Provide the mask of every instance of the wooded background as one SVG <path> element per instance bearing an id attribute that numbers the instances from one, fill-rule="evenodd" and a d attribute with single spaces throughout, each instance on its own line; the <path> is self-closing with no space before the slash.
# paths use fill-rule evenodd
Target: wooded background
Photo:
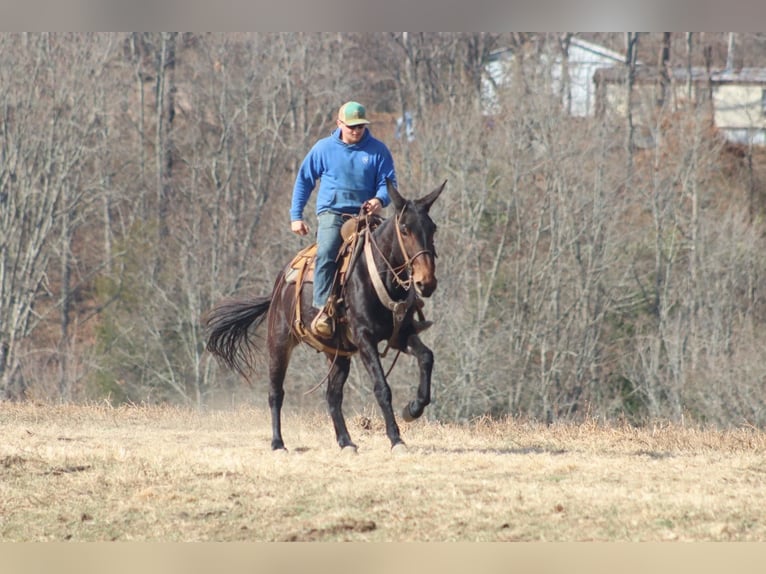
<path id="1" fill-rule="evenodd" d="M 254 374 L 252 390 L 206 354 L 200 316 L 220 298 L 237 293 L 269 294 L 277 272 L 308 240 L 291 234 L 288 212 L 296 168 L 315 140 L 331 132 L 338 107 L 350 98 L 365 103 L 373 121 L 372 132 L 392 148 L 402 193 L 418 197 L 448 178 L 447 188 L 432 210 L 437 236 L 439 289 L 427 303 L 426 315 L 436 323 L 423 337 L 435 352 L 434 397 L 428 416 L 455 421 L 508 414 L 548 420 L 605 417 L 639 423 L 658 418 L 721 425 L 766 424 L 766 311 L 759 281 L 765 272 L 763 150 L 727 144 L 712 126 L 710 108 L 703 103 L 662 101 L 652 116 L 656 145 L 645 150 L 634 144 L 629 117 L 572 118 L 563 112 L 560 95 L 552 92 L 543 54 L 560 54 L 571 34 L 411 33 L 105 33 L 4 33 L 0 37 L 0 393 L 5 400 L 167 402 L 204 407 L 247 401 L 265 403 L 265 367 Z M 664 45 L 671 61 L 726 64 L 727 34 L 654 34 L 590 34 L 588 38 L 625 52 L 628 67 L 635 48 L 643 61 L 657 62 Z M 288 376 L 288 406 L 321 406 L 321 396 L 303 394 L 323 379 L 327 364 L 314 350 L 296 349 Z M 481 87 L 490 53 L 505 46 L 514 49 L 514 82 L 499 94 L 501 110 L 490 117 L 482 114 Z M 347 408 L 365 409 L 375 401 L 366 375 L 356 362 L 347 386 Z M 409 398 L 417 384 L 415 362 L 403 356 L 389 377 L 396 397 Z M 738 35 L 739 65 L 763 66 L 765 34 Z M 407 110 L 414 117 L 415 139 L 396 137 L 395 122 Z M 312 198 L 306 217 L 314 229 Z"/>

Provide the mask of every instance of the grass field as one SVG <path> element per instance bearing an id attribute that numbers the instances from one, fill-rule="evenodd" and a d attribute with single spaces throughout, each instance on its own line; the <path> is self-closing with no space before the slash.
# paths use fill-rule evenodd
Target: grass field
<path id="1" fill-rule="evenodd" d="M 154 407 L 52 406 L 0 403 L 0 540 L 5 541 L 698 541 L 766 541 L 766 433 L 753 427 L 722 431 L 659 424 L 639 429 L 618 425 L 538 425 L 509 420 L 450 425 L 423 420 L 401 427 L 409 449 L 403 454 L 392 454 L 378 414 L 349 416 L 349 428 L 360 449 L 356 455 L 342 453 L 336 446 L 329 418 L 324 415 L 285 415 L 284 434 L 289 453 L 271 453 L 268 412 L 250 408 L 209 412 Z"/>

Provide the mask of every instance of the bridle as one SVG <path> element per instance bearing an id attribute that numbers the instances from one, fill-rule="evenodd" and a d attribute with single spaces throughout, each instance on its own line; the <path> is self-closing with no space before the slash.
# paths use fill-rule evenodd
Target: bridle
<path id="1" fill-rule="evenodd" d="M 397 240 L 403 257 L 404 261 L 401 265 L 394 269 L 375 241 L 371 233 L 367 233 L 366 243 L 371 243 L 375 248 L 388 269 L 391 273 L 395 282 L 406 291 L 410 290 L 412 286 L 412 267 L 415 260 L 422 255 L 428 254 L 434 259 L 434 254 L 432 250 L 426 248 L 422 249 L 411 256 L 408 254 L 401 231 L 400 221 L 402 216 L 407 208 L 406 204 L 401 212 L 396 214 L 394 222 Z M 402 272 L 406 272 L 406 279 L 402 279 Z"/>
<path id="2" fill-rule="evenodd" d="M 413 286 L 412 271 L 412 262 L 418 257 L 427 253 L 433 256 L 433 252 L 429 249 L 422 249 L 412 256 L 408 255 L 400 229 L 400 222 L 401 214 L 397 214 L 394 221 L 396 227 L 398 241 L 404 260 L 402 265 L 394 269 L 375 241 L 369 226 L 365 227 L 364 245 L 363 250 L 368 273 L 374 289 L 379 300 L 384 306 L 392 312 L 393 318 L 393 331 L 386 349 L 380 356 L 384 356 L 388 349 L 398 337 L 401 326 L 407 314 L 414 305 L 419 313 L 421 308 L 417 306 L 418 295 Z M 402 300 L 394 300 L 389 293 L 381 278 L 372 250 L 374 246 L 386 266 L 391 272 L 396 283 L 406 291 L 406 297 Z M 407 279 L 401 278 L 402 271 L 407 271 Z"/>

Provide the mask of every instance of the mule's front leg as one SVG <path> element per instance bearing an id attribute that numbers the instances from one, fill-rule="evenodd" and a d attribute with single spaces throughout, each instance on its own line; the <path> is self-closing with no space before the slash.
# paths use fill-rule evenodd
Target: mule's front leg
<path id="1" fill-rule="evenodd" d="M 434 360 L 433 353 L 420 339 L 417 335 L 411 335 L 408 340 L 408 350 L 418 361 L 420 376 L 416 399 L 412 400 L 408 405 L 404 407 L 402 415 L 405 421 L 412 421 L 420 417 L 423 413 L 425 408 L 431 401 L 431 379 Z"/>
<path id="2" fill-rule="evenodd" d="M 383 415 L 386 427 L 386 432 L 391 444 L 392 448 L 404 443 L 400 435 L 400 431 L 395 419 L 392 404 L 392 395 L 390 387 L 386 381 L 385 374 L 378 355 L 377 348 L 367 342 L 358 345 L 361 358 L 373 382 L 373 390 L 378 403 Z"/>
<path id="3" fill-rule="evenodd" d="M 347 428 L 342 410 L 343 394 L 343 388 L 349 373 L 350 367 L 350 359 L 346 357 L 337 357 L 328 376 L 328 382 L 326 396 L 330 416 L 334 426 L 337 441 L 341 449 L 347 448 L 356 449 L 356 445 L 352 442 Z M 332 357 L 328 356 L 328 360 L 332 361 Z"/>

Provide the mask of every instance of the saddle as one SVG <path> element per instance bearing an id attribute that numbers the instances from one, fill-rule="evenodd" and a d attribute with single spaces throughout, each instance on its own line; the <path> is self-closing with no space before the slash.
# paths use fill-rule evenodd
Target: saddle
<path id="1" fill-rule="evenodd" d="M 360 254 L 360 238 L 365 228 L 373 230 L 384 220 L 377 216 L 350 216 L 341 227 L 342 244 L 336 257 L 337 267 L 330 296 L 326 305 L 326 312 L 336 321 L 336 329 L 340 337 L 340 348 L 330 347 L 318 339 L 307 327 L 302 317 L 301 294 L 305 283 L 313 283 L 317 245 L 314 243 L 299 251 L 287 267 L 284 275 L 286 283 L 294 283 L 296 296 L 295 309 L 292 325 L 295 334 L 319 351 L 332 352 L 342 356 L 352 355 L 354 351 L 344 349 L 352 345 L 346 329 L 337 328 L 345 324 L 343 307 L 341 294 L 350 268 Z"/>
<path id="2" fill-rule="evenodd" d="M 336 262 L 338 266 L 332 290 L 333 294 L 337 294 L 338 288 L 345 284 L 345 278 L 354 248 L 363 229 L 368 226 L 364 218 L 354 216 L 348 218 L 341 227 L 341 235 L 343 242 L 336 257 Z M 313 243 L 300 251 L 289 264 L 285 273 L 285 283 L 296 283 L 300 289 L 305 282 L 313 282 L 317 244 Z M 370 230 L 375 229 L 382 220 L 375 217 L 370 220 L 379 219 L 370 223 Z"/>

